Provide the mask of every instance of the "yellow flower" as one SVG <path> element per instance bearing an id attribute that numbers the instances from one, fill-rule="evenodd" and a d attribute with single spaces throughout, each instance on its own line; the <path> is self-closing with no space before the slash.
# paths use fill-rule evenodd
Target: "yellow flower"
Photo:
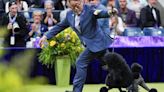
<path id="1" fill-rule="evenodd" d="M 80 52 L 82 51 L 82 48 L 81 47 L 77 47 L 77 51 Z"/>
<path id="2" fill-rule="evenodd" d="M 44 44 L 42 44 L 41 47 L 42 49 L 44 46 Z"/>
<path id="3" fill-rule="evenodd" d="M 66 33 L 64 35 L 65 38 L 69 37 L 70 34 Z"/>
<path id="4" fill-rule="evenodd" d="M 57 38 L 61 35 L 59 34 L 57 34 L 56 37 Z"/>
<path id="5" fill-rule="evenodd" d="M 64 31 L 65 33 L 69 33 L 70 31 L 70 29 L 65 29 Z"/>
<path id="6" fill-rule="evenodd" d="M 71 37 L 76 38 L 78 38 L 77 34 L 73 31 L 71 33 Z"/>
<path id="7" fill-rule="evenodd" d="M 50 40 L 50 46 L 52 47 L 56 45 L 56 41 L 52 40 L 51 42 Z"/>
<path id="8" fill-rule="evenodd" d="M 65 46 L 65 44 L 63 43 L 61 43 L 61 47 L 64 48 Z"/>
<path id="9" fill-rule="evenodd" d="M 75 37 L 74 39 L 73 37 L 71 41 L 74 43 L 75 43 L 76 39 L 75 41 Z"/>

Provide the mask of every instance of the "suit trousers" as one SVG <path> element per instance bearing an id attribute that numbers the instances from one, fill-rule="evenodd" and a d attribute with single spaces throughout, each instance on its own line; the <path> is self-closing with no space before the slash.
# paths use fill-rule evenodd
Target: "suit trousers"
<path id="1" fill-rule="evenodd" d="M 100 59 L 100 61 L 104 60 L 102 58 L 107 51 L 109 49 L 105 49 L 97 52 L 91 52 L 87 47 L 80 55 L 76 62 L 76 72 L 73 82 L 73 92 L 82 92 L 83 86 L 85 83 L 86 78 L 87 74 L 87 67 L 90 62 L 91 61 L 95 58 Z"/>

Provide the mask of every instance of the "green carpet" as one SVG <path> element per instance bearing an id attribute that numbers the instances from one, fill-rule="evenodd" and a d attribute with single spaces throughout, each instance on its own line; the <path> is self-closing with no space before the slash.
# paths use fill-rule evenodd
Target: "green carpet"
<path id="1" fill-rule="evenodd" d="M 30 86 L 26 86 L 23 90 L 22 88 L 22 92 L 65 92 L 65 90 L 71 90 L 72 88 L 72 86 L 64 87 L 58 87 L 54 85 L 28 85 Z M 103 86 L 105 85 L 101 84 L 96 84 L 98 85 L 92 84 L 94 85 L 85 85 L 84 88 L 83 92 L 99 92 L 99 89 Z M 151 88 L 152 88 L 152 87 L 157 89 L 158 91 L 159 92 L 164 92 L 164 83 L 147 83 L 148 87 Z M 116 89 L 113 89 L 108 92 L 120 92 Z M 139 92 L 147 92 L 143 89 L 141 87 Z"/>

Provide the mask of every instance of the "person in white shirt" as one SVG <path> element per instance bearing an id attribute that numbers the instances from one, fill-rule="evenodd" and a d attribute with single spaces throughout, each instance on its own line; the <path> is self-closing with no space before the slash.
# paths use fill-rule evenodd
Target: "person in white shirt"
<path id="1" fill-rule="evenodd" d="M 110 37 L 114 38 L 116 36 L 121 35 L 124 31 L 125 27 L 124 29 L 124 24 L 121 18 L 122 17 L 117 16 L 117 13 L 119 12 L 116 12 L 114 15 L 109 18 L 109 22 L 110 32 Z M 115 7 L 114 9 L 115 5 L 115 1 L 113 0 L 109 0 L 108 3 L 107 7 L 108 9 L 109 10 L 113 11 L 113 10 L 117 11 L 117 10 Z"/>
<path id="2" fill-rule="evenodd" d="M 29 18 L 28 10 L 28 8 L 29 10 L 28 5 L 26 1 L 19 0 L 14 1 L 16 2 L 18 8 L 18 12 L 25 12 L 23 13 L 26 18 Z M 7 2 L 6 3 L 5 8 L 5 12 L 8 13 L 9 11 L 9 2 L 11 1 Z"/>

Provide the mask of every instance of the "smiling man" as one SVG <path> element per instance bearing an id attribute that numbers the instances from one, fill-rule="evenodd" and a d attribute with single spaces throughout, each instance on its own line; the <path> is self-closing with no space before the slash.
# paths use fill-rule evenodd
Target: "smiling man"
<path id="1" fill-rule="evenodd" d="M 86 47 L 77 60 L 76 65 L 76 72 L 73 83 L 73 92 L 82 92 L 83 86 L 85 82 L 87 74 L 87 67 L 90 62 L 91 61 L 95 58 L 97 58 L 101 60 L 101 57 L 103 57 L 112 41 L 108 35 L 103 32 L 99 25 L 97 21 L 98 18 L 106 18 L 110 16 L 110 13 L 106 10 L 97 10 L 95 6 L 93 5 L 85 5 L 83 2 L 83 0 L 68 0 L 71 10 L 68 12 L 65 19 L 56 25 L 41 38 L 40 42 L 40 46 L 42 46 L 45 40 L 48 39 L 49 39 L 56 35 L 63 30 L 68 27 L 74 28 L 73 29 L 79 37 L 81 41 L 85 46 Z"/>

